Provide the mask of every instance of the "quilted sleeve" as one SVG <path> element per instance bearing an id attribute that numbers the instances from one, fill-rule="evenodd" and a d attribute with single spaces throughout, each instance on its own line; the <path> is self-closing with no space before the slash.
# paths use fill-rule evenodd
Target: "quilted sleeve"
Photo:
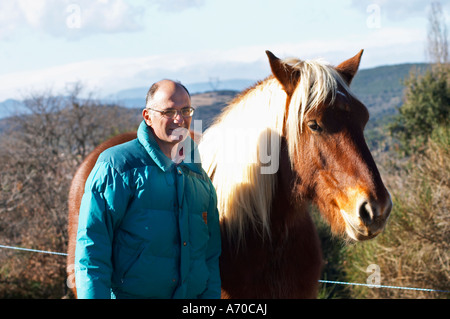
<path id="1" fill-rule="evenodd" d="M 111 260 L 113 236 L 114 230 L 121 220 L 126 210 L 131 193 L 129 187 L 124 181 L 123 177 L 107 162 L 101 162 L 96 164 L 87 181 L 80 208 L 75 258 L 75 275 L 78 299 L 106 299 L 111 298 L 111 278 L 113 270 Z"/>

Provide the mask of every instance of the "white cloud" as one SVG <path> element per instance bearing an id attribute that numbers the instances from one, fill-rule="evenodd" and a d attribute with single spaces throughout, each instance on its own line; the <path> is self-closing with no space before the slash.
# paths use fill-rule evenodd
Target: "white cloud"
<path id="1" fill-rule="evenodd" d="M 378 6 L 381 14 L 389 19 L 398 21 L 407 19 L 418 16 L 422 17 L 426 16 L 426 9 L 433 0 L 366 0 L 352 0 L 352 6 L 363 12 L 367 13 L 368 7 L 374 5 Z"/>
<path id="2" fill-rule="evenodd" d="M 17 7 L 22 13 L 24 18 L 28 23 L 32 27 L 36 28 L 40 27 L 41 21 L 42 16 L 44 16 L 46 7 L 46 1 L 42 0 L 17 0 Z"/>
<path id="3" fill-rule="evenodd" d="M 0 2 L 0 39 L 13 39 L 20 29 L 31 30 L 69 39 L 78 39 L 85 36 L 98 33 L 129 32 L 138 31 L 143 29 L 145 11 L 149 7 L 156 7 L 158 11 L 178 13 L 191 8 L 198 8 L 204 6 L 206 0 L 163 0 L 141 1 L 119 0 L 9 0 Z"/>
<path id="4" fill-rule="evenodd" d="M 205 4 L 205 0 L 154 0 L 152 1 L 158 5 L 158 9 L 162 11 L 173 12 L 180 12 L 191 8 L 200 7 L 204 5 Z"/>
<path id="5" fill-rule="evenodd" d="M 271 73 L 264 50 L 269 50 L 281 58 L 290 57 L 297 57 L 301 59 L 322 58 L 335 65 L 353 56 L 361 49 L 365 49 L 361 67 L 365 68 L 388 64 L 423 61 L 425 31 L 420 28 L 416 29 L 390 28 L 379 28 L 360 36 L 354 35 L 331 41 L 313 41 L 298 43 L 286 43 L 272 45 L 240 47 L 227 50 L 213 50 L 189 53 L 181 53 L 128 58 L 114 58 L 91 60 L 52 67 L 47 69 L 18 72 L 0 75 L 0 101 L 9 98 L 21 98 L 20 94 L 32 90 L 42 90 L 52 87 L 57 91 L 62 88 L 68 83 L 79 81 L 86 85 L 89 90 L 98 90 L 98 94 L 102 96 L 109 95 L 121 90 L 137 87 L 145 87 L 162 78 L 172 78 L 181 81 L 186 84 L 206 81 L 213 77 L 222 80 L 239 78 L 259 80 Z"/>
<path id="6" fill-rule="evenodd" d="M 14 38 L 16 32 L 22 29 L 29 29 L 53 35 L 66 37 L 72 39 L 76 39 L 86 35 L 108 32 L 126 32 L 139 30 L 142 28 L 141 19 L 145 8 L 132 6 L 126 0 L 79 0 L 75 1 L 69 0 L 18 0 L 14 1 L 0 1 L 0 39 L 10 39 Z"/>
<path id="7" fill-rule="evenodd" d="M 282 43 L 271 46 L 261 47 L 241 48 L 237 50 L 230 51 L 229 56 L 236 56 L 238 61 L 252 62 L 251 57 L 265 58 L 264 50 L 270 50 L 277 56 L 281 58 L 292 57 L 296 57 L 302 59 L 310 59 L 321 58 L 330 63 L 336 65 L 358 53 L 361 48 L 365 50 L 362 61 L 361 67 L 366 68 L 378 66 L 385 64 L 392 64 L 408 62 L 421 62 L 424 58 L 423 54 L 426 36 L 426 31 L 420 25 L 416 28 L 386 27 L 369 30 L 361 34 L 346 35 L 342 37 L 327 41 L 323 41 L 319 39 L 309 41 L 294 43 Z"/>
<path id="8" fill-rule="evenodd" d="M 112 94 L 120 90 L 136 87 L 147 86 L 162 78 L 171 78 L 179 80 L 185 83 L 192 83 L 206 81 L 213 76 L 220 77 L 220 79 L 239 78 L 253 78 L 257 79 L 267 75 L 269 71 L 264 52 L 259 56 L 264 59 L 255 58 L 245 61 L 232 60 L 217 50 L 198 53 L 164 55 L 130 58 L 113 58 L 72 63 L 39 70 L 17 72 L 0 75 L 0 101 L 10 98 L 20 99 L 30 91 L 39 91 L 51 88 L 58 91 L 64 88 L 70 82 L 82 82 L 88 89 L 97 90 L 99 95 L 104 96 Z"/>

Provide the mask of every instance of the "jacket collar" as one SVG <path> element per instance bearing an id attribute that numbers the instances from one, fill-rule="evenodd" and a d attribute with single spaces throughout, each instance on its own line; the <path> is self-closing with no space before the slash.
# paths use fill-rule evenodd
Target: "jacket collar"
<path id="1" fill-rule="evenodd" d="M 143 120 L 139 127 L 137 132 L 137 136 L 138 140 L 145 149 L 149 155 L 158 166 L 165 172 L 171 170 L 177 164 L 167 157 L 161 150 L 158 145 L 153 132 L 149 126 Z M 187 150 L 184 155 L 186 155 L 184 159 L 178 166 L 184 166 L 200 175 L 203 168 L 201 168 L 200 157 L 197 144 L 188 136 L 183 143 L 183 150 Z"/>

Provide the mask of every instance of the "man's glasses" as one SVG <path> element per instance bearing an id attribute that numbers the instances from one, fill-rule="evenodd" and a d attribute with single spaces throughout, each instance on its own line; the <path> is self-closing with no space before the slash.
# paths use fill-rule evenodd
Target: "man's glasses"
<path id="1" fill-rule="evenodd" d="M 158 112 L 163 116 L 166 118 L 170 119 L 174 119 L 177 115 L 179 112 L 183 118 L 188 118 L 193 116 L 195 109 L 191 107 L 185 107 L 180 110 L 172 109 L 168 109 L 163 111 L 154 109 L 152 108 L 147 108 L 153 111 Z"/>

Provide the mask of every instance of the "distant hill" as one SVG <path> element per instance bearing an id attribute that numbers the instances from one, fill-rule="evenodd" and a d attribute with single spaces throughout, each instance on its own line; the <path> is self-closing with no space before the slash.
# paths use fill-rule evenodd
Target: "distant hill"
<path id="1" fill-rule="evenodd" d="M 352 90 L 355 94 L 368 108 L 371 115 L 371 120 L 374 121 L 384 117 L 392 115 L 396 113 L 396 108 L 402 104 L 404 89 L 403 81 L 407 78 L 412 70 L 418 70 L 422 72 L 429 66 L 426 64 L 399 64 L 359 70 L 351 85 Z M 243 79 L 245 80 L 235 80 L 217 81 L 216 83 L 208 82 L 188 84 L 186 86 L 193 96 L 199 97 L 203 94 L 209 95 L 211 106 L 217 107 L 214 97 L 218 99 L 217 103 L 224 103 L 227 97 L 232 98 L 235 94 L 231 94 L 232 91 L 241 91 L 253 85 L 258 80 Z M 145 104 L 145 98 L 148 88 L 136 88 L 121 91 L 117 93 L 115 102 L 128 107 L 135 107 L 142 108 Z M 212 89 L 216 86 L 216 90 Z M 215 94 L 210 92 L 218 92 Z"/>
<path id="2" fill-rule="evenodd" d="M 402 106 L 403 100 L 403 96 L 405 87 L 403 82 L 414 69 L 423 72 L 429 66 L 426 64 L 401 64 L 399 65 L 384 66 L 368 69 L 363 69 L 358 72 L 351 84 L 351 89 L 360 100 L 368 107 L 371 117 L 371 122 L 396 113 L 396 107 Z"/>
<path id="3" fill-rule="evenodd" d="M 191 99 L 192 105 L 196 108 L 196 112 L 194 113 L 193 120 L 202 120 L 202 129 L 203 131 L 212 124 L 214 119 L 222 110 L 240 91 L 213 91 L 215 92 L 210 92 L 195 94 L 192 95 Z"/>
<path id="4" fill-rule="evenodd" d="M 397 107 L 402 106 L 405 86 L 403 81 L 409 76 L 412 71 L 418 71 L 422 73 L 429 66 L 426 64 L 402 64 L 400 65 L 384 66 L 368 69 L 363 69 L 358 72 L 351 84 L 351 88 L 355 95 L 368 107 L 371 118 L 372 125 L 377 125 L 387 117 L 394 115 L 397 111 Z M 211 121 L 215 114 L 221 111 L 223 107 L 239 92 L 236 91 L 217 91 L 192 95 L 193 105 L 202 106 L 196 114 L 199 118 L 203 118 L 208 121 Z M 251 83 L 247 83 L 246 87 L 250 86 L 257 81 Z"/>
<path id="5" fill-rule="evenodd" d="M 19 108 L 21 108 L 23 107 L 23 103 L 21 101 L 13 99 L 8 99 L 0 103 L 0 119 L 5 117 L 14 115 L 15 111 Z"/>
<path id="6" fill-rule="evenodd" d="M 368 69 L 363 69 L 358 72 L 352 83 L 351 87 L 356 96 L 368 107 L 371 117 L 371 123 L 377 122 L 388 116 L 392 115 L 396 113 L 396 108 L 402 104 L 404 89 L 403 81 L 407 78 L 411 71 L 416 69 L 422 72 L 429 66 L 426 64 L 401 64 L 395 65 L 384 66 Z M 258 80 L 242 79 L 234 79 L 236 80 L 216 81 L 212 80 L 208 82 L 188 84 L 186 86 L 191 93 L 192 97 L 192 104 L 197 107 L 197 111 L 193 119 L 204 119 L 203 130 L 210 124 L 212 120 L 233 97 L 239 92 L 253 85 Z M 120 105 L 126 108 L 136 109 L 142 109 L 145 105 L 145 98 L 148 88 L 143 87 L 119 91 L 116 95 L 103 100 L 104 103 Z M 19 105 L 22 102 L 10 99 L 0 103 L 0 118 L 11 115 L 15 105 Z"/>
<path id="7" fill-rule="evenodd" d="M 191 95 L 197 95 L 208 92 L 233 91 L 241 91 L 253 85 L 257 80 L 244 79 L 218 80 L 213 79 L 208 82 L 190 83 L 185 85 Z M 108 101 L 120 104 L 130 108 L 137 107 L 143 107 L 145 104 L 145 98 L 148 91 L 149 87 L 141 87 L 137 88 L 127 89 L 118 92 L 113 96 L 107 98 Z"/>

